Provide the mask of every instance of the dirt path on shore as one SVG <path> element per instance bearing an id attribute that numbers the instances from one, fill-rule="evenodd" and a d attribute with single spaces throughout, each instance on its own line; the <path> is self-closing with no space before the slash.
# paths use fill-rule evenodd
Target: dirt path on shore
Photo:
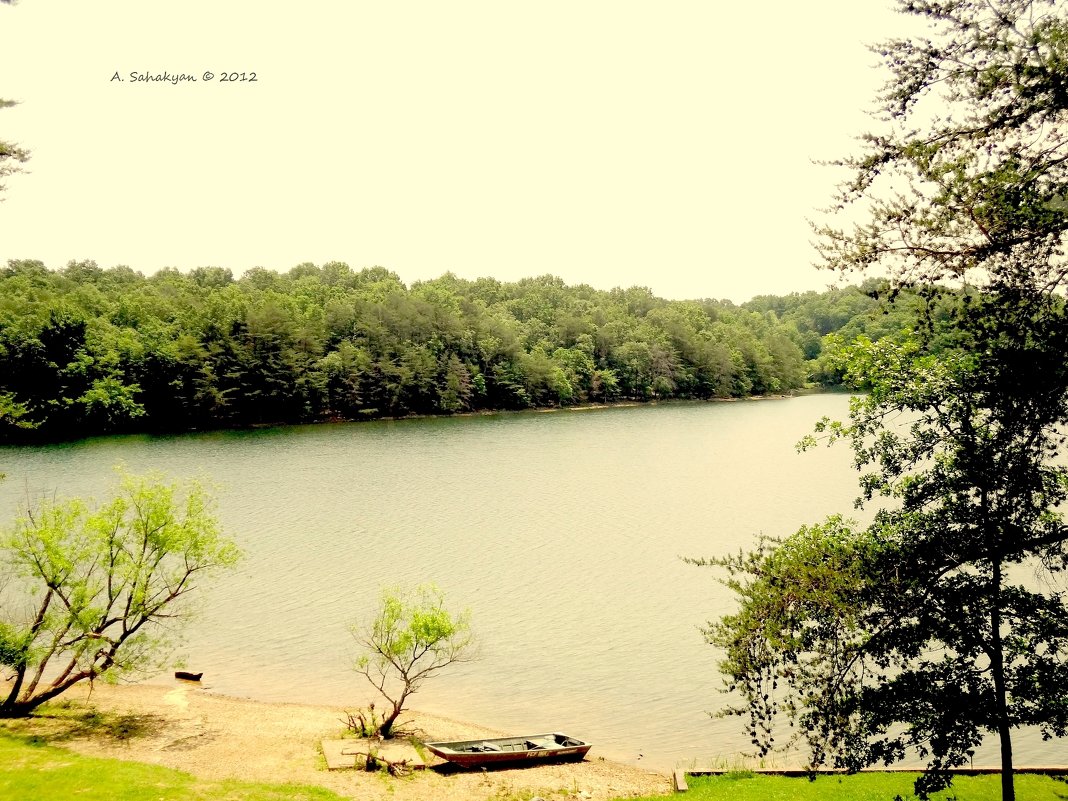
<path id="1" fill-rule="evenodd" d="M 254 702 L 211 694 L 191 683 L 175 682 L 171 685 L 96 686 L 88 699 L 85 690 L 68 692 L 66 701 L 77 707 L 88 705 L 111 715 L 129 716 L 122 740 L 94 728 L 64 727 L 64 718 L 7 722 L 8 729 L 57 737 L 57 743 L 78 753 L 151 763 L 182 770 L 207 779 L 237 779 L 273 783 L 295 783 L 322 786 L 344 796 L 369 801 L 388 798 L 397 801 L 472 801 L 508 799 L 611 799 L 670 792 L 667 776 L 597 758 L 595 748 L 584 762 L 484 771 L 440 772 L 429 769 L 398 778 L 352 770 L 327 771 L 319 741 L 338 738 L 343 730 L 344 710 L 319 706 Z M 451 740 L 498 736 L 499 732 L 414 711 L 409 717 L 421 740 Z"/>

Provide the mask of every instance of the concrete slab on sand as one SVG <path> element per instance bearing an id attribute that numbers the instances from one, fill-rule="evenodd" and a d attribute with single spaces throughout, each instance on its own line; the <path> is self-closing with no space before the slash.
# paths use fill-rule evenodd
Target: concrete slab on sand
<path id="1" fill-rule="evenodd" d="M 370 742 L 364 739 L 345 739 L 341 740 L 322 740 L 321 745 L 329 770 L 350 769 L 356 767 L 357 754 L 367 752 Z M 406 741 L 389 741 L 371 744 L 381 757 L 392 762 L 406 761 L 413 769 L 421 769 L 427 766 L 413 745 Z"/>

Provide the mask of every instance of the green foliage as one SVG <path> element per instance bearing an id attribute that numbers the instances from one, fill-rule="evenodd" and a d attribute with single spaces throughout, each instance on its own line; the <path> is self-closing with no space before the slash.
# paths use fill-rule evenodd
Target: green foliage
<path id="1" fill-rule="evenodd" d="M 0 798 L 63 801 L 74 798 L 90 801 L 232 801 L 340 801 L 341 797 L 328 790 L 317 787 L 231 781 L 206 781 L 177 770 L 134 762 L 88 757 L 63 749 L 37 744 L 22 738 L 0 735 L 0 762 L 5 766 L 0 775 Z"/>
<path id="2" fill-rule="evenodd" d="M 355 667 L 392 706 L 378 725 L 377 733 L 384 737 L 394 736 L 396 724 L 407 698 L 419 689 L 425 680 L 449 665 L 470 660 L 475 655 L 475 640 L 470 625 L 470 614 L 466 611 L 454 613 L 445 608 L 443 593 L 433 585 L 425 584 L 412 589 L 393 587 L 383 589 L 380 606 L 372 620 L 352 627 L 353 635 L 364 653 L 358 658 Z"/>
<path id="3" fill-rule="evenodd" d="M 145 414 L 145 408 L 133 398 L 140 392 L 140 387 L 135 384 L 127 386 L 113 376 L 94 380 L 89 390 L 76 400 L 85 406 L 83 414 L 87 420 L 100 420 L 96 427 L 105 430 L 113 430 L 126 421 Z"/>
<path id="4" fill-rule="evenodd" d="M 730 679 L 726 691 L 740 696 L 742 703 L 728 706 L 719 714 L 747 716 L 747 732 L 758 756 L 766 756 L 776 746 L 776 720 L 781 713 L 802 724 L 780 748 L 785 750 L 807 735 L 814 767 L 826 759 L 824 716 L 835 714 L 829 706 L 839 702 L 839 693 L 850 688 L 840 677 L 848 675 L 866 641 L 863 598 L 869 579 L 868 566 L 873 564 L 881 546 L 874 538 L 858 536 L 844 518 L 831 517 L 824 524 L 804 527 L 784 540 L 762 538 L 754 551 L 712 560 L 687 560 L 694 564 L 724 567 L 729 577 L 723 582 L 740 597 L 740 612 L 725 616 L 704 630 L 708 641 L 726 653 L 719 669 Z"/>
<path id="5" fill-rule="evenodd" d="M 30 641 L 28 632 L 20 630 L 4 621 L 0 621 L 0 666 L 16 669 L 24 668 L 28 661 Z"/>
<path id="6" fill-rule="evenodd" d="M 171 641 L 197 579 L 235 565 L 239 555 L 234 543 L 221 533 L 208 492 L 199 484 L 191 481 L 183 488 L 160 479 L 122 474 L 118 490 L 110 501 L 93 510 L 82 500 L 47 500 L 22 514 L 0 539 L 4 620 L 0 621 L 0 664 L 9 669 L 12 683 L 0 700 L 0 716 L 24 715 L 79 682 L 157 668 L 171 651 Z"/>
<path id="7" fill-rule="evenodd" d="M 865 773 L 845 776 L 825 775 L 813 779 L 767 775 L 754 775 L 742 779 L 735 775 L 695 776 L 688 779 L 689 788 L 684 797 L 689 801 L 765 801 L 772 799 L 795 801 L 886 801 L 915 798 L 910 789 L 919 774 L 902 772 L 898 773 Z M 955 778 L 953 788 L 929 796 L 937 801 L 995 801 L 1000 798 L 999 776 L 994 775 L 959 777 Z M 1039 775 L 1019 776 L 1020 797 L 1032 801 L 1055 801 L 1064 797 L 1065 783 L 1057 778 Z M 675 801 L 679 795 L 641 797 L 634 801 Z"/>
<path id="8" fill-rule="evenodd" d="M 26 405 L 16 402 L 12 393 L 0 393 L 0 427 L 34 428 L 35 424 L 26 419 L 28 412 Z"/>
<path id="9" fill-rule="evenodd" d="M 913 327 L 913 307 L 886 314 L 874 286 L 755 300 L 740 307 L 725 301 L 666 301 L 640 289 L 600 291 L 547 276 L 510 283 L 463 280 L 451 275 L 407 287 L 382 267 L 355 271 L 343 264 L 301 265 L 285 274 L 252 269 L 236 281 L 227 269 L 199 267 L 187 274 L 168 269 L 147 278 L 125 266 L 104 270 L 92 262 L 72 262 L 59 271 L 28 260 L 11 262 L 0 273 L 0 441 L 50 440 L 106 432 L 224 427 L 270 423 L 352 419 L 673 398 L 701 399 L 788 392 L 803 386 L 813 374 L 829 384 L 840 378 L 821 366 L 824 336 L 839 330 L 846 342 L 863 333 L 873 339 Z"/>

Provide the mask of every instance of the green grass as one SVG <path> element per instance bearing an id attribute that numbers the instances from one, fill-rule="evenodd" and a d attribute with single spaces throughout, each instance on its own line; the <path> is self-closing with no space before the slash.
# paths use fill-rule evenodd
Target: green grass
<path id="1" fill-rule="evenodd" d="M 814 782 L 804 778 L 758 775 L 740 772 L 736 774 L 688 778 L 689 791 L 684 794 L 646 797 L 635 801 L 758 801 L 892 801 L 898 795 L 905 799 L 914 799 L 912 790 L 917 774 L 867 773 L 844 776 L 820 776 Z M 950 790 L 930 796 L 939 801 L 1001 801 L 1000 777 L 996 775 L 956 777 Z M 1018 775 L 1015 779 L 1017 801 L 1063 801 L 1068 798 L 1068 783 L 1051 777 L 1034 775 Z"/>
<path id="2" fill-rule="evenodd" d="M 67 801 L 75 798 L 81 801 L 345 801 L 341 796 L 320 787 L 202 780 L 181 771 L 139 763 L 83 756 L 43 743 L 42 738 L 0 732 L 0 801 Z M 686 794 L 648 797 L 634 801 L 892 801 L 897 794 L 911 800 L 915 774 L 861 774 L 850 776 L 822 776 L 811 782 L 804 778 L 791 778 L 739 772 L 720 776 L 688 778 L 690 790 Z M 938 801 L 1001 801 L 999 776 L 958 777 L 950 791 L 931 796 Z M 1026 775 L 1015 777 L 1018 801 L 1068 801 L 1068 782 L 1044 776 Z M 127 734 L 125 725 L 114 735 Z M 127 719 L 117 719 L 120 724 L 130 725 Z M 80 724 L 99 722 L 79 719 Z"/>
<path id="3" fill-rule="evenodd" d="M 38 739 L 0 733 L 0 799 L 24 801 L 147 801 L 344 801 L 341 796 L 322 788 L 293 785 L 276 785 L 229 781 L 218 782 L 201 780 L 181 771 L 133 762 L 82 756 L 63 749 L 41 744 Z"/>

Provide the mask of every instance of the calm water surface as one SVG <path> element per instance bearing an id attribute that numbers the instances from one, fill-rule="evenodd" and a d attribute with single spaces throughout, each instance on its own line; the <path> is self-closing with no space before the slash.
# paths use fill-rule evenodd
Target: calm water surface
<path id="1" fill-rule="evenodd" d="M 105 496 L 119 461 L 137 472 L 156 469 L 177 477 L 206 474 L 221 484 L 219 516 L 247 554 L 238 571 L 203 589 L 203 613 L 189 631 L 186 662 L 217 692 L 263 700 L 300 701 L 354 707 L 371 699 L 364 680 L 350 670 L 355 651 L 348 627 L 373 611 L 383 584 L 435 581 L 456 606 L 469 606 L 482 645 L 481 658 L 433 678 L 412 702 L 418 708 L 511 731 L 564 730 L 595 742 L 599 755 L 664 769 L 689 760 L 727 759 L 748 747 L 738 719 L 712 720 L 707 713 L 721 705 L 715 652 L 703 641 L 699 627 L 732 607 L 713 570 L 686 565 L 679 556 L 719 555 L 752 545 L 758 533 L 787 534 L 834 511 L 851 512 L 857 481 L 846 446 L 798 455 L 793 446 L 823 414 L 842 419 L 847 413 L 847 396 L 828 394 L 787 399 L 297 427 L 165 437 L 115 437 L 40 448 L 0 448 L 0 464 L 9 477 L 0 487 L 0 513 L 9 520 L 26 492 Z M 1064 744 L 1022 735 L 1016 749 L 1020 764 L 1063 762 Z M 975 764 L 996 762 L 991 748 Z"/>

